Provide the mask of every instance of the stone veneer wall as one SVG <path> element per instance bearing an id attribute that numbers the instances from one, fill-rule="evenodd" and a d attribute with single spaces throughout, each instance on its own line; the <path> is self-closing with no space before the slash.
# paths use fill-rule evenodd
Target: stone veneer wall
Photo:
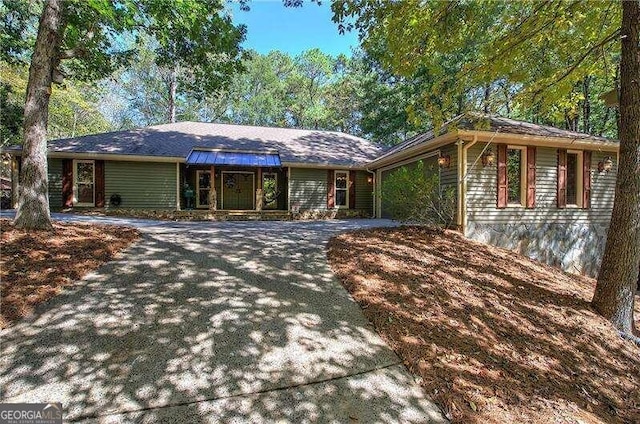
<path id="1" fill-rule="evenodd" d="M 597 223 L 524 223 L 494 224 L 469 222 L 467 226 L 466 236 L 475 240 L 512 250 L 544 263 L 555 266 L 569 272 L 591 276 L 596 276 L 600 266 L 605 247 L 608 225 Z"/>

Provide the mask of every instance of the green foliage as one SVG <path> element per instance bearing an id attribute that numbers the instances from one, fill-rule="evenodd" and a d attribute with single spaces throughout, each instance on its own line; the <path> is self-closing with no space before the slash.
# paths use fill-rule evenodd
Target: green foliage
<path id="1" fill-rule="evenodd" d="M 402 222 L 406 222 L 429 225 L 446 228 L 452 225 L 455 213 L 455 192 L 453 188 L 447 188 L 440 185 L 439 173 L 437 169 L 425 166 L 421 160 L 414 166 L 404 166 L 392 172 L 384 180 L 381 188 L 385 211 L 389 211 L 393 218 Z"/>
<path id="2" fill-rule="evenodd" d="M 28 59 L 24 54 L 35 43 L 35 34 L 34 29 L 37 25 L 38 17 L 41 12 L 41 5 L 37 2 L 15 1 L 14 0 L 0 2 L 0 61 L 11 63 L 26 63 Z"/>
<path id="3" fill-rule="evenodd" d="M 62 18 L 63 26 L 63 35 L 54 60 L 60 72 L 69 79 L 90 81 L 109 76 L 119 67 L 137 60 L 137 48 L 145 43 L 134 42 L 149 37 L 155 40 L 155 58 L 159 66 L 188 69 L 179 75 L 180 83 L 196 97 L 203 97 L 224 85 L 231 75 L 239 70 L 241 63 L 241 50 L 239 46 L 244 37 L 245 27 L 233 25 L 222 0 L 152 0 L 141 2 L 129 0 L 116 2 L 105 0 L 63 2 Z M 3 19 L 1 29 L 2 61 L 7 62 L 28 57 L 33 47 L 38 15 L 42 8 L 26 0 L 15 0 L 1 4 L 0 11 Z"/>
<path id="4" fill-rule="evenodd" d="M 621 11 L 620 2 L 507 2 L 487 0 L 444 2 L 434 1 L 373 2 L 364 0 L 333 1 L 334 21 L 353 23 L 344 27 L 358 30 L 366 52 L 380 62 L 383 68 L 399 78 L 405 78 L 416 82 L 420 95 L 414 98 L 415 110 L 424 110 L 436 126 L 455 115 L 468 110 L 478 110 L 599 134 L 614 136 L 615 116 L 599 99 L 599 95 L 615 87 L 619 55 L 619 32 Z"/>
<path id="5" fill-rule="evenodd" d="M 54 87 L 50 98 L 48 135 L 48 139 L 69 137 L 107 131 L 112 127 L 98 110 L 97 102 L 103 93 L 94 86 L 88 83 L 69 81 L 62 86 Z M 28 70 L 26 66 L 18 64 L 12 65 L 0 62 L 0 115 L 0 132 L 2 145 L 10 145 L 21 144 L 24 100 L 28 78 Z"/>
<path id="6" fill-rule="evenodd" d="M 245 27 L 233 25 L 230 15 L 225 12 L 223 0 L 182 0 L 178 1 L 156 0 L 149 0 L 139 3 L 139 14 L 148 21 L 144 34 L 156 41 L 155 56 L 156 63 L 163 68 L 180 70 L 178 76 L 181 86 L 192 96 L 199 99 L 225 85 L 228 81 L 230 76 L 242 69 L 240 43 L 245 39 Z"/>

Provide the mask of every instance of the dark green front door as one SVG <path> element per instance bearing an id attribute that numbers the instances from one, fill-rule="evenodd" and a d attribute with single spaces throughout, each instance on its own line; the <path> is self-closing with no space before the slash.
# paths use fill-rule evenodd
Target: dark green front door
<path id="1" fill-rule="evenodd" d="M 222 208 L 226 210 L 249 210 L 254 209 L 254 198 L 255 194 L 254 187 L 254 174 L 246 172 L 223 172 L 223 189 L 223 203 Z"/>

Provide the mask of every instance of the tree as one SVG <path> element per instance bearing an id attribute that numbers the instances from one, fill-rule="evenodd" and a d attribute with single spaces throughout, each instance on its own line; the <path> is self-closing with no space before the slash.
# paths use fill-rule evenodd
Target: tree
<path id="1" fill-rule="evenodd" d="M 31 61 L 24 114 L 24 136 L 21 187 L 15 223 L 18 228 L 37 229 L 50 229 L 51 225 L 48 201 L 46 147 L 49 102 L 53 82 L 62 82 L 65 76 L 83 80 L 96 80 L 111 73 L 118 65 L 128 62 L 132 57 L 132 52 L 122 48 L 123 38 L 149 34 L 158 40 L 163 64 L 193 67 L 190 79 L 181 80 L 191 89 L 206 91 L 225 80 L 237 67 L 239 44 L 244 36 L 243 28 L 231 26 L 229 16 L 220 16 L 222 0 L 186 0 L 168 5 L 166 1 L 124 2 L 95 1 L 91 2 L 67 2 L 60 0 L 47 0 L 43 6 Z M 20 42 L 7 42 L 14 50 L 11 55 L 19 57 Z M 178 82 L 177 72 L 172 89 L 174 95 Z M 11 13 L 22 13 L 25 9 L 15 8 Z M 214 74 L 206 75 L 212 69 Z"/>
<path id="2" fill-rule="evenodd" d="M 56 85 L 52 87 L 49 110 L 48 136 L 58 138 L 71 137 L 110 130 L 111 126 L 98 109 L 98 102 L 102 94 L 102 88 L 90 83 L 67 81 L 62 85 Z M 28 68 L 24 65 L 17 63 L 12 64 L 0 61 L 0 108 L 3 112 L 0 116 L 0 133 L 2 137 L 0 144 L 5 145 L 16 145 L 22 143 L 22 123 L 24 103 L 24 96 L 28 81 Z"/>
<path id="3" fill-rule="evenodd" d="M 640 257 L 640 146 L 640 102 L 638 56 L 639 1 L 586 3 L 578 1 L 558 2 L 499 2 L 495 1 L 447 2 L 372 2 L 365 0 L 341 0 L 333 2 L 334 20 L 341 23 L 345 29 L 357 28 L 364 46 L 377 46 L 383 66 L 404 77 L 410 77 L 423 68 L 437 81 L 424 95 L 424 105 L 437 125 L 442 122 L 442 111 L 467 93 L 468 87 L 486 88 L 504 80 L 518 90 L 512 101 L 525 108 L 545 113 L 576 91 L 577 86 L 610 69 L 598 64 L 622 50 L 620 69 L 620 159 L 613 214 L 608 239 L 593 304 L 621 332 L 630 336 L 633 330 L 633 292 L 637 280 Z M 441 57 L 465 57 L 460 68 L 447 70 Z M 343 24 L 349 18 L 356 18 L 353 23 Z M 573 103 L 580 101 L 580 96 L 575 96 Z"/>
<path id="4" fill-rule="evenodd" d="M 622 34 L 622 51 L 620 77 L 621 90 L 620 95 L 620 153 L 614 205 L 610 226 L 615 231 L 609 231 L 603 260 L 592 302 L 597 311 L 607 318 L 624 334 L 630 336 L 633 331 L 633 320 L 634 298 L 640 265 L 640 1 L 623 2 Z M 640 344 L 639 338 L 635 341 Z"/>
<path id="5" fill-rule="evenodd" d="M 443 187 L 440 183 L 440 175 L 437 168 L 425 165 L 421 160 L 415 164 L 402 167 L 392 171 L 382 182 L 382 197 L 385 208 L 394 219 L 404 222 L 423 224 L 443 228 L 450 228 L 454 220 L 456 203 L 455 189 L 451 187 Z"/>

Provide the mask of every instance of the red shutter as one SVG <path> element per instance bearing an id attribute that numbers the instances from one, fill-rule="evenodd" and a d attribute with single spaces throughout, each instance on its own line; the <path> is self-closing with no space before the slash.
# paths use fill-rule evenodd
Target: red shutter
<path id="1" fill-rule="evenodd" d="M 351 170 L 353 171 L 349 171 L 349 208 L 351 209 L 355 209 L 356 191 L 356 171 Z"/>
<path id="2" fill-rule="evenodd" d="M 105 184 L 104 161 L 102 160 L 95 160 L 95 190 L 96 195 L 95 204 L 96 207 L 101 208 L 105 206 Z"/>
<path id="3" fill-rule="evenodd" d="M 591 167 L 592 151 L 584 151 L 583 154 L 583 200 L 582 205 L 584 209 L 589 209 L 591 205 L 590 198 L 591 200 Z"/>
<path id="4" fill-rule="evenodd" d="M 69 208 L 73 206 L 73 159 L 62 159 L 62 208 Z"/>
<path id="5" fill-rule="evenodd" d="M 536 146 L 527 146 L 527 174 L 526 178 L 527 186 L 526 194 L 527 192 L 526 205 L 527 208 L 535 208 L 536 202 Z"/>
<path id="6" fill-rule="evenodd" d="M 557 181 L 557 208 L 566 208 L 566 193 L 567 171 L 567 149 L 558 149 L 557 158 L 557 174 L 558 172 Z"/>
<path id="7" fill-rule="evenodd" d="M 507 168 L 506 162 L 507 162 L 507 144 L 497 144 L 497 157 L 498 155 L 497 163 L 497 208 L 506 208 L 508 201 L 508 191 Z"/>
<path id="8" fill-rule="evenodd" d="M 327 170 L 327 207 L 330 208 L 334 208 L 335 206 L 334 193 L 334 172 L 333 170 L 329 170 L 328 172 Z"/>

